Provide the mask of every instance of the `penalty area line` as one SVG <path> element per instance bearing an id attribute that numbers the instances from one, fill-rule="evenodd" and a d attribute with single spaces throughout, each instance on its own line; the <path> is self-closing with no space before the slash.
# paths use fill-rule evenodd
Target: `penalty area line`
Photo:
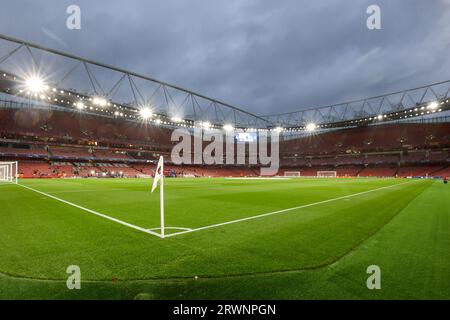
<path id="1" fill-rule="evenodd" d="M 35 189 L 21 184 L 17 184 L 17 185 L 29 190 L 40 194 L 50 198 L 66 204 L 79 209 L 90 213 L 106 219 L 120 224 L 133 229 L 162 238 L 161 235 L 155 232 L 126 222 L 109 216 L 90 209 L 86 208 L 65 200 Z"/>
<path id="2" fill-rule="evenodd" d="M 349 198 L 373 192 L 415 182 L 419 180 L 413 180 L 415 181 L 410 181 L 382 187 L 369 190 L 352 194 L 330 199 L 289 208 L 257 215 L 225 222 L 201 227 L 169 234 L 165 236 L 166 238 L 189 233 L 223 226 L 240 222 L 257 219 L 269 216 L 283 213 L 291 211 L 309 207 L 327 203 L 335 201 Z"/>

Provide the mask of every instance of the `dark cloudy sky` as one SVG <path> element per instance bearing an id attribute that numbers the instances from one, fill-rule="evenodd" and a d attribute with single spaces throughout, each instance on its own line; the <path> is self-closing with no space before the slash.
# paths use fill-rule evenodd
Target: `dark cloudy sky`
<path id="1" fill-rule="evenodd" d="M 0 33 L 20 38 L 148 75 L 198 92 L 259 114 L 276 113 L 340 102 L 450 79 L 450 0 L 326 0 L 286 0 L 280 1 L 264 0 L 145 0 L 111 1 L 16 0 L 2 3 L 0 14 Z M 382 30 L 371 31 L 366 28 L 366 9 L 371 3 L 381 6 Z M 66 9 L 71 3 L 81 6 L 82 30 L 68 30 L 65 24 L 67 16 Z"/>

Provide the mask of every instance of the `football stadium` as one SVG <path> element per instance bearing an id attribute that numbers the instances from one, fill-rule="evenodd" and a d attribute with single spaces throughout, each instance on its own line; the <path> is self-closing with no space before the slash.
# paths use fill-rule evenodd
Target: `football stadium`
<path id="1" fill-rule="evenodd" d="M 271 113 L 261 114 L 152 77 L 145 73 L 106 63 L 7 35 L 0 35 L 0 299 L 137 299 L 141 300 L 190 299 L 450 299 L 450 200 L 447 179 L 450 173 L 450 80 L 384 92 L 354 100 L 288 112 L 274 107 Z M 269 166 L 276 166 L 275 172 L 264 172 Z"/>

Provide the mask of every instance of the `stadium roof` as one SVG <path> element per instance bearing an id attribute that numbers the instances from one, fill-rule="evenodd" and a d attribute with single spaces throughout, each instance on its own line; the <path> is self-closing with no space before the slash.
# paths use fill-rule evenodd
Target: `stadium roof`
<path id="1" fill-rule="evenodd" d="M 81 112 L 86 109 L 90 111 L 113 117 L 122 117 L 126 119 L 140 119 L 152 123 L 173 126 L 192 127 L 199 125 L 215 128 L 227 126 L 243 129 L 257 129 L 268 130 L 273 129 L 289 131 L 299 131 L 370 124 L 375 122 L 397 120 L 428 115 L 449 110 L 450 80 L 420 87 L 373 97 L 293 112 L 259 116 L 245 110 L 189 90 L 144 75 L 77 56 L 4 35 L 0 35 L 1 44 L 6 50 L 6 54 L 0 56 L 0 91 L 5 94 L 64 107 Z"/>

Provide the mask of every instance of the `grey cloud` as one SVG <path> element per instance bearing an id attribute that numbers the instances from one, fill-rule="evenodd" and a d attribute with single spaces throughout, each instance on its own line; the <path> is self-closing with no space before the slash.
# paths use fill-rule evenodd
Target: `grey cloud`
<path id="1" fill-rule="evenodd" d="M 30 1 L 5 2 L 0 13 L 0 32 L 132 70 L 199 92 L 259 114 L 278 113 L 369 96 L 449 79 L 450 63 L 447 58 L 450 41 L 449 1 L 396 0 L 368 1 L 355 0 L 305 1 L 288 0 L 282 1 L 203 0 L 181 1 Z M 70 31 L 65 28 L 66 7 L 76 2 L 82 7 L 82 31 Z M 370 31 L 365 27 L 367 5 L 377 3 L 382 9 L 382 30 Z"/>

